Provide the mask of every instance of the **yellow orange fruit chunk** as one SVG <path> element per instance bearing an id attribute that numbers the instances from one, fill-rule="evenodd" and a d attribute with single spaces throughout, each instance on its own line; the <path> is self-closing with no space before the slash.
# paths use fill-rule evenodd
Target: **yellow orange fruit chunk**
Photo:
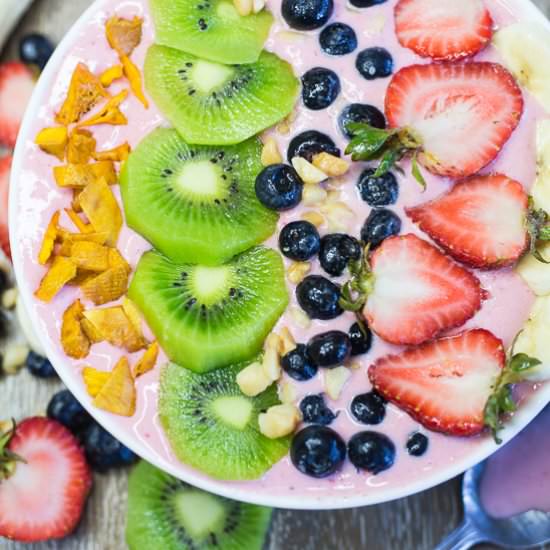
<path id="1" fill-rule="evenodd" d="M 69 164 L 87 164 L 92 157 L 92 155 L 96 148 L 96 141 L 91 132 L 85 129 L 75 128 L 71 134 L 68 141 L 67 152 L 67 160 Z"/>
<path id="2" fill-rule="evenodd" d="M 135 413 L 136 403 L 136 393 L 135 382 L 131 372 L 127 357 L 122 357 L 117 363 L 92 403 L 97 407 L 112 413 L 124 416 L 131 416 Z"/>
<path id="3" fill-rule="evenodd" d="M 98 370 L 88 366 L 83 368 L 82 373 L 83 378 L 85 383 L 88 394 L 92 397 L 96 397 L 99 393 L 109 378 L 110 376 L 110 372 Z"/>
<path id="4" fill-rule="evenodd" d="M 39 254 L 38 260 L 41 265 L 45 265 L 48 261 L 54 249 L 55 243 L 58 236 L 58 227 L 60 212 L 56 211 L 52 216 L 45 233 Z"/>
<path id="5" fill-rule="evenodd" d="M 100 161 L 95 163 L 85 164 L 70 164 L 54 167 L 54 175 L 57 185 L 61 187 L 75 188 L 80 189 L 85 187 L 91 183 L 96 182 L 101 179 L 105 180 L 107 184 L 111 185 L 117 183 L 118 179 L 114 165 L 112 161 Z"/>
<path id="6" fill-rule="evenodd" d="M 136 378 L 148 372 L 153 369 L 156 363 L 158 356 L 159 350 L 159 346 L 157 341 L 153 341 L 149 346 L 142 356 L 138 361 L 134 367 L 134 377 Z"/>
<path id="7" fill-rule="evenodd" d="M 77 273 L 77 266 L 70 260 L 62 256 L 56 256 L 50 268 L 41 281 L 39 287 L 35 292 L 35 296 L 39 299 L 46 302 L 51 301 L 56 294 L 65 286 L 65 284 L 75 277 Z"/>
<path id="8" fill-rule="evenodd" d="M 58 158 L 63 163 L 65 156 L 65 151 L 68 139 L 68 132 L 66 126 L 58 126 L 60 127 L 43 128 L 37 135 L 34 142 L 45 152 Z"/>
<path id="9" fill-rule="evenodd" d="M 88 355 L 90 347 L 90 341 L 84 332 L 81 326 L 81 321 L 83 318 L 84 308 L 80 300 L 75 300 L 65 311 L 63 315 L 61 331 L 61 343 L 66 354 L 70 357 L 77 359 L 82 359 Z"/>

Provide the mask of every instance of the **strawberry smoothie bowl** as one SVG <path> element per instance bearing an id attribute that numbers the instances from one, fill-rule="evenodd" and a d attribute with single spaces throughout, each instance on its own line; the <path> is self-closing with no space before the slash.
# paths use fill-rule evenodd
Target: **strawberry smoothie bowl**
<path id="1" fill-rule="evenodd" d="M 550 221 L 550 79 L 539 64 L 550 44 L 550 26 L 528 0 L 404 0 L 396 1 L 268 0 L 264 2 L 206 0 L 97 0 L 72 29 L 44 71 L 23 124 L 15 154 L 10 193 L 10 240 L 19 289 L 42 345 L 69 389 L 102 425 L 151 464 L 202 489 L 235 499 L 284 508 L 342 508 L 378 503 L 426 489 L 475 465 L 520 431 L 550 401 L 550 350 L 545 332 L 550 319 Z"/>

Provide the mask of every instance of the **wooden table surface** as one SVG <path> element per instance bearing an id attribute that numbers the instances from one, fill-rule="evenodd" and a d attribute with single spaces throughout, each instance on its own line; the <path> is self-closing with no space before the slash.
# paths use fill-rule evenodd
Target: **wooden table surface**
<path id="1" fill-rule="evenodd" d="M 460 479 L 454 479 L 431 490 L 404 499 L 381 505 L 352 510 L 321 512 L 276 511 L 267 547 L 272 550 L 430 550 L 450 531 L 459 524 L 462 514 L 460 500 Z M 127 480 L 125 471 L 103 475 L 96 474 L 94 486 L 82 523 L 74 535 L 60 542 L 26 545 L 0 540 L 0 549 L 5 550 L 123 550 L 126 546 L 124 540 Z M 26 32 L 35 31 L 44 33 L 57 42 L 92 0 L 36 0 L 33 8 L 22 22 L 3 53 L 2 58 L 16 57 L 19 37 Z M 0 379 L 0 417 L 20 418 L 44 411 L 51 395 L 63 386 L 60 382 L 34 380 L 25 370 L 17 375 Z M 550 16 L 550 0 L 535 0 L 546 12 Z"/>

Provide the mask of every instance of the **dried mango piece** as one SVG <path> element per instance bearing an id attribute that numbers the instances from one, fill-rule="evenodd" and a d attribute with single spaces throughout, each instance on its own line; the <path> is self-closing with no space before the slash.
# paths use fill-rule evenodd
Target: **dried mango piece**
<path id="1" fill-rule="evenodd" d="M 65 209 L 65 211 L 73 223 L 78 229 L 81 233 L 86 234 L 90 234 L 94 232 L 93 226 L 89 223 L 85 223 L 78 215 L 78 214 L 71 209 Z M 69 251 L 67 255 L 71 252 Z"/>
<path id="2" fill-rule="evenodd" d="M 109 268 L 109 248 L 105 246 L 96 243 L 85 241 L 72 242 L 71 249 L 70 258 L 79 269 L 97 272 L 101 273 Z"/>
<path id="3" fill-rule="evenodd" d="M 135 379 L 140 376 L 153 369 L 156 363 L 158 357 L 159 347 L 158 342 L 154 340 L 149 346 L 142 356 L 138 361 L 135 366 L 133 371 Z"/>
<path id="4" fill-rule="evenodd" d="M 56 116 L 56 122 L 65 126 L 80 120 L 81 116 L 85 114 L 102 98 L 109 97 L 98 78 L 94 74 L 90 72 L 86 65 L 79 63 L 76 68 L 72 76 L 67 96 L 60 110 Z"/>
<path id="5" fill-rule="evenodd" d="M 111 375 L 111 373 L 106 371 L 101 371 L 91 367 L 84 367 L 82 371 L 82 375 L 85 383 L 88 394 L 92 397 L 96 397 L 99 393 Z"/>
<path id="6" fill-rule="evenodd" d="M 138 333 L 142 334 L 142 317 L 140 312 L 136 305 L 126 296 L 125 296 L 122 303 L 122 307 L 125 313 L 132 323 L 136 329 Z"/>
<path id="7" fill-rule="evenodd" d="M 74 211 L 78 213 L 82 211 L 80 205 L 79 199 L 82 189 L 74 189 L 72 190 L 73 194 L 73 198 L 71 202 L 71 207 Z"/>
<path id="8" fill-rule="evenodd" d="M 86 283 L 89 280 L 97 276 L 97 272 L 93 272 L 84 270 L 77 270 L 77 274 L 72 280 L 67 283 L 70 286 L 75 286 L 80 287 Z"/>
<path id="9" fill-rule="evenodd" d="M 75 242 L 86 241 L 95 243 L 103 245 L 108 236 L 107 232 L 75 233 L 71 233 L 61 228 L 62 229 L 58 229 L 58 239 L 60 239 L 63 245 L 68 241 L 70 241 L 70 245 Z M 69 251 L 66 255 L 70 255 L 70 247 Z"/>
<path id="10" fill-rule="evenodd" d="M 124 268 L 127 273 L 130 274 L 132 270 L 131 266 L 128 263 L 116 248 L 109 248 L 109 267 L 114 268 Z"/>
<path id="11" fill-rule="evenodd" d="M 109 87 L 114 81 L 120 79 L 123 75 L 123 69 L 122 65 L 115 65 L 105 70 L 101 75 L 100 80 L 101 84 L 105 87 Z"/>
<path id="12" fill-rule="evenodd" d="M 87 130 L 76 128 L 72 132 L 69 138 L 67 150 L 67 160 L 69 164 L 84 164 L 88 163 L 92 156 L 92 155 L 96 148 L 96 141 L 91 132 Z"/>
<path id="13" fill-rule="evenodd" d="M 129 56 L 140 43 L 142 38 L 142 19 L 136 16 L 131 20 L 122 18 L 117 16 L 112 16 L 106 23 L 106 37 L 111 48 L 115 50 L 120 56 Z"/>
<path id="14" fill-rule="evenodd" d="M 77 270 L 76 265 L 71 261 L 69 259 L 62 256 L 56 256 L 50 268 L 41 281 L 39 287 L 35 292 L 35 296 L 39 299 L 48 302 L 62 289 L 64 285 L 76 276 Z"/>
<path id="15" fill-rule="evenodd" d="M 84 308 L 80 300 L 75 300 L 65 311 L 63 315 L 61 330 L 61 343 L 66 354 L 70 357 L 78 359 L 82 359 L 88 355 L 90 347 L 90 341 L 85 334 L 82 329 L 80 322 L 83 318 Z"/>
<path id="16" fill-rule="evenodd" d="M 56 211 L 52 216 L 45 233 L 41 247 L 38 257 L 38 260 L 41 265 L 45 265 L 48 261 L 53 251 L 55 242 L 58 236 L 58 229 L 57 227 L 59 222 L 60 212 Z"/>
<path id="17" fill-rule="evenodd" d="M 102 273 L 84 283 L 81 287 L 84 296 L 96 305 L 102 305 L 117 299 L 124 295 L 128 287 L 128 274 L 125 268 L 120 267 L 108 269 Z"/>
<path id="18" fill-rule="evenodd" d="M 35 138 L 35 142 L 44 152 L 56 156 L 63 163 L 65 156 L 65 150 L 68 138 L 68 132 L 65 126 L 45 128 L 40 131 Z"/>
<path id="19" fill-rule="evenodd" d="M 121 162 L 125 161 L 128 157 L 130 153 L 131 149 L 129 144 L 126 141 L 125 143 L 112 149 L 104 151 L 94 153 L 93 156 L 95 160 L 109 160 L 117 162 Z"/>
<path id="20" fill-rule="evenodd" d="M 90 321 L 101 335 L 103 339 L 115 346 L 123 348 L 130 352 L 134 352 L 144 348 L 147 344 L 142 334 L 138 332 L 132 322 L 129 320 L 121 306 L 114 306 L 112 307 L 88 310 L 84 314 L 85 318 Z"/>
<path id="21" fill-rule="evenodd" d="M 80 189 L 85 187 L 93 182 L 103 178 L 110 185 L 117 183 L 118 179 L 113 161 L 106 160 L 88 164 L 70 164 L 54 167 L 54 175 L 57 185 L 61 187 L 68 187 Z"/>
<path id="22" fill-rule="evenodd" d="M 120 104 L 125 100 L 128 94 L 128 90 L 124 90 L 110 99 L 99 112 L 79 124 L 80 127 L 105 124 L 116 125 L 125 125 L 129 122 L 126 117 L 119 108 Z"/>
<path id="23" fill-rule="evenodd" d="M 136 395 L 135 382 L 133 377 L 126 357 L 122 357 L 115 366 L 109 377 L 98 393 L 93 402 L 96 407 L 100 408 L 112 413 L 124 416 L 131 416 L 135 413 L 136 403 Z"/>
<path id="24" fill-rule="evenodd" d="M 121 56 L 121 60 L 124 68 L 124 73 L 130 84 L 131 89 L 135 96 L 139 99 L 146 109 L 148 109 L 149 105 L 148 101 L 144 94 L 142 82 L 142 76 L 140 71 L 137 66 L 133 63 L 129 57 L 125 56 Z"/>
<path id="25" fill-rule="evenodd" d="M 117 201 L 112 191 L 105 181 L 102 179 L 91 183 L 82 191 L 80 198 L 80 203 L 83 211 L 91 223 L 96 232 L 106 232 L 109 236 L 106 241 L 106 245 L 115 246 L 123 223 L 121 210 Z"/>
<path id="26" fill-rule="evenodd" d="M 93 345 L 94 344 L 103 341 L 103 337 L 91 322 L 88 319 L 84 318 L 80 322 L 83 331 Z"/>

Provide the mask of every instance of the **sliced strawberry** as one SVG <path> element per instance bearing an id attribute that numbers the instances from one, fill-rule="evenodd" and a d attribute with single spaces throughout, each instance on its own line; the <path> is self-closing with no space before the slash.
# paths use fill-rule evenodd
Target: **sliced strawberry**
<path id="1" fill-rule="evenodd" d="M 9 185 L 9 181 L 12 158 L 11 156 L 0 158 L 0 246 L 6 255 L 11 259 L 11 253 L 8 228 L 8 207 Z"/>
<path id="2" fill-rule="evenodd" d="M 389 84 L 385 100 L 386 115 L 391 127 L 410 127 L 421 143 L 420 161 L 427 169 L 436 174 L 453 177 L 466 177 L 476 173 L 495 158 L 518 124 L 523 111 L 523 99 L 521 91 L 510 73 L 499 64 L 470 62 L 472 63 L 416 65 L 405 67 L 396 73 Z"/>
<path id="3" fill-rule="evenodd" d="M 371 268 L 374 279 L 374 286 L 368 298 L 363 312 L 371 329 L 386 341 L 397 344 L 416 345 L 430 339 L 442 332 L 462 325 L 480 309 L 485 293 L 480 286 L 479 280 L 471 273 L 458 265 L 432 245 L 412 234 L 387 238 L 371 257 Z"/>
<path id="4" fill-rule="evenodd" d="M 63 537 L 73 531 L 78 523 L 92 482 L 90 469 L 86 462 L 83 452 L 74 436 L 60 423 L 44 417 L 32 417 L 23 421 L 17 426 L 15 434 L 7 445 L 7 449 L 22 458 L 25 462 L 15 462 L 13 474 L 0 482 L 0 536 L 24 542 L 44 540 Z"/>
<path id="5" fill-rule="evenodd" d="M 454 61 L 473 55 L 486 47 L 491 39 L 493 23 L 490 13 L 483 4 L 482 0 L 444 0 L 400 0 L 395 7 L 395 29 L 397 37 L 401 45 L 412 50 L 422 57 L 430 57 L 436 60 L 445 60 Z"/>
<path id="6" fill-rule="evenodd" d="M 10 147 L 14 147 L 21 122 L 34 87 L 34 80 L 31 70 L 25 65 L 19 62 L 14 61 L 0 65 L 0 143 Z"/>
<path id="7" fill-rule="evenodd" d="M 399 355 L 391 355 L 379 359 L 368 369 L 369 378 L 376 390 L 429 429 L 451 435 L 468 436 L 479 434 L 484 429 L 484 409 L 498 376 L 505 365 L 505 354 L 502 341 L 487 330 L 475 329 L 453 337 L 436 340 L 406 351 Z"/>
<path id="8" fill-rule="evenodd" d="M 409 217 L 453 258 L 478 268 L 492 268 L 510 265 L 516 262 L 529 246 L 529 238 L 526 226 L 526 219 L 528 211 L 528 197 L 520 183 L 503 175 L 497 174 L 484 176 L 475 176 L 457 183 L 451 191 L 432 201 L 406 210 Z"/>

